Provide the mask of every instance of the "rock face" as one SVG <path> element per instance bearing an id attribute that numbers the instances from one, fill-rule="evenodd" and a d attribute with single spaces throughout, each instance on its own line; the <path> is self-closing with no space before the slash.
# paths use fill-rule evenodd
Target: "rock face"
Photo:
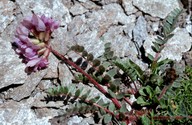
<path id="1" fill-rule="evenodd" d="M 15 18 L 13 14 L 14 14 L 14 9 L 16 8 L 15 4 L 11 1 L 2 0 L 4 1 L 0 1 L 0 33 L 4 32 L 3 31 L 6 27 L 6 26 L 10 24 L 14 19 Z"/>
<path id="2" fill-rule="evenodd" d="M 33 12 L 40 15 L 44 14 L 47 16 L 52 17 L 56 20 L 60 21 L 61 26 L 52 34 L 51 44 L 52 48 L 64 55 L 67 53 L 68 47 L 76 44 L 83 45 L 87 51 L 97 57 L 101 56 L 104 51 L 104 43 L 111 42 L 111 47 L 115 55 L 123 58 L 124 59 L 130 59 L 142 67 L 142 69 L 146 69 L 147 65 L 138 58 L 139 51 L 136 47 L 135 42 L 140 47 L 143 45 L 146 51 L 153 54 L 151 47 L 154 37 L 153 33 L 158 32 L 161 22 L 161 18 L 165 18 L 170 11 L 180 6 L 178 1 L 174 0 L 92 0 L 26 0 L 1 0 L 0 3 L 0 105 L 0 124 L 7 125 L 17 124 L 20 125 L 51 125 L 48 120 L 53 118 L 55 116 L 59 115 L 58 110 L 67 108 L 70 105 L 64 105 L 63 102 L 45 102 L 45 97 L 49 88 L 58 85 L 70 85 L 73 75 L 66 64 L 57 59 L 53 54 L 50 54 L 49 59 L 49 66 L 47 69 L 28 75 L 25 72 L 25 66 L 13 50 L 11 43 L 14 38 L 15 30 L 19 23 L 24 17 L 32 14 Z M 163 59 L 168 58 L 180 61 L 183 53 L 189 50 L 191 46 L 191 23 L 188 18 L 186 29 L 184 28 L 175 30 L 175 36 L 169 40 L 161 55 Z M 68 119 L 66 124 L 83 124 L 81 125 L 96 124 L 91 117 L 83 118 L 81 117 L 75 116 Z M 92 87 L 86 87 L 93 90 L 93 97 L 101 94 L 98 90 Z M 77 84 L 81 87 L 85 88 L 86 86 L 81 84 Z M 104 95 L 100 96 L 107 101 Z"/>
<path id="3" fill-rule="evenodd" d="M 17 102 L 12 101 L 8 101 L 10 102 L 5 103 L 2 105 L 0 105 L 0 124 L 5 125 L 52 125 L 47 121 L 49 120 L 48 117 L 46 117 L 39 119 L 30 108 L 31 107 L 26 106 L 25 104 L 21 104 Z"/>
<path id="4" fill-rule="evenodd" d="M 154 17 L 156 17 L 165 18 L 170 12 L 176 8 L 180 8 L 180 6 L 179 1 L 173 0 L 133 0 L 133 5 L 137 7 L 144 12 L 149 14 Z"/>
<path id="5" fill-rule="evenodd" d="M 138 11 L 133 5 L 134 4 L 132 4 L 134 0 L 122 0 L 122 5 L 124 8 L 127 15 L 129 15 Z"/>

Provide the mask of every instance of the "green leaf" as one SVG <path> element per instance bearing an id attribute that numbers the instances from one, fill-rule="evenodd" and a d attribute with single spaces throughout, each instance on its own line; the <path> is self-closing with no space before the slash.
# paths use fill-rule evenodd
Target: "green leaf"
<path id="1" fill-rule="evenodd" d="M 160 49 L 161 48 L 158 48 L 154 46 L 151 47 L 154 52 L 158 53 Z"/>
<path id="2" fill-rule="evenodd" d="M 124 98 L 126 96 L 122 93 L 120 93 L 116 95 L 116 98 L 119 100 Z"/>
<path id="3" fill-rule="evenodd" d="M 81 93 L 80 89 L 79 89 L 75 92 L 75 96 L 78 97 L 79 97 Z"/>
<path id="4" fill-rule="evenodd" d="M 109 89 L 108 90 L 108 91 L 111 96 L 111 97 L 116 98 L 116 94 L 112 91 Z"/>
<path id="5" fill-rule="evenodd" d="M 144 91 L 145 87 L 143 87 L 139 90 L 139 94 L 143 96 L 147 96 Z"/>
<path id="6" fill-rule="evenodd" d="M 126 122 L 122 122 L 121 125 L 127 125 Z"/>
<path id="7" fill-rule="evenodd" d="M 112 83 L 110 83 L 110 85 L 109 89 L 114 92 L 116 93 L 118 90 L 118 86 Z"/>
<path id="8" fill-rule="evenodd" d="M 90 102 L 95 103 L 100 99 L 100 96 L 97 96 L 93 98 L 90 100 Z"/>
<path id="9" fill-rule="evenodd" d="M 87 60 L 90 61 L 94 60 L 92 59 L 94 58 L 92 54 L 88 54 L 87 56 Z"/>
<path id="10" fill-rule="evenodd" d="M 111 64 L 112 63 L 106 62 L 105 62 L 101 65 L 103 65 L 106 70 Z"/>
<path id="11" fill-rule="evenodd" d="M 105 46 L 105 48 L 107 48 L 111 46 L 111 43 L 107 43 L 103 46 Z"/>
<path id="12" fill-rule="evenodd" d="M 112 77 L 117 74 L 117 70 L 116 69 L 112 69 L 108 71 L 107 74 Z"/>
<path id="13" fill-rule="evenodd" d="M 146 116 L 144 114 L 142 117 L 141 115 L 141 120 L 143 125 L 150 125 L 151 123 L 150 119 Z"/>
<path id="14" fill-rule="evenodd" d="M 171 59 L 165 58 L 167 59 L 162 60 L 157 63 L 158 65 L 158 67 L 162 65 L 169 64 L 173 62 Z"/>
<path id="15" fill-rule="evenodd" d="M 100 60 L 96 59 L 94 60 L 93 61 L 93 66 L 95 67 L 100 65 Z"/>
<path id="16" fill-rule="evenodd" d="M 112 117 L 111 115 L 107 114 L 105 115 L 104 116 L 104 123 L 107 124 L 111 121 Z"/>
<path id="17" fill-rule="evenodd" d="M 68 94 L 69 90 L 67 86 L 60 86 L 58 90 L 58 92 L 65 94 Z"/>
<path id="18" fill-rule="evenodd" d="M 124 103 L 120 109 L 121 114 L 122 113 L 124 113 L 128 112 L 128 110 L 125 103 Z"/>
<path id="19" fill-rule="evenodd" d="M 150 54 L 148 52 L 147 56 L 152 62 L 154 59 L 154 57 Z"/>
<path id="20" fill-rule="evenodd" d="M 82 53 L 83 58 L 84 57 L 88 55 L 88 52 L 84 50 Z"/>
<path id="21" fill-rule="evenodd" d="M 155 89 L 155 93 L 158 94 L 162 93 L 161 92 L 160 88 L 157 86 Z"/>
<path id="22" fill-rule="evenodd" d="M 116 108 L 115 109 L 115 105 L 111 102 L 109 105 L 108 109 L 113 112 Z"/>
<path id="23" fill-rule="evenodd" d="M 136 104 L 140 104 L 142 106 L 150 104 L 151 103 L 146 102 L 143 98 L 144 97 L 140 96 L 138 97 L 136 102 L 138 103 Z"/>

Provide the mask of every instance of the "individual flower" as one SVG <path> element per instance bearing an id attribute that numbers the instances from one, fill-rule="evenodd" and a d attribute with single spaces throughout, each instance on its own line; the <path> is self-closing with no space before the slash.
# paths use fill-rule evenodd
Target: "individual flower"
<path id="1" fill-rule="evenodd" d="M 47 17 L 43 15 L 41 17 L 36 15 L 37 14 L 33 14 L 32 16 L 24 18 L 24 19 L 21 23 L 17 28 L 16 30 L 15 39 L 12 44 L 13 44 L 14 48 L 16 53 L 20 55 L 20 58 L 22 58 L 27 67 L 26 68 L 27 72 L 31 72 L 40 70 L 46 68 L 48 65 L 48 58 L 50 51 L 50 44 L 49 42 L 51 35 L 52 32 L 59 27 L 59 23 L 51 18 Z"/>

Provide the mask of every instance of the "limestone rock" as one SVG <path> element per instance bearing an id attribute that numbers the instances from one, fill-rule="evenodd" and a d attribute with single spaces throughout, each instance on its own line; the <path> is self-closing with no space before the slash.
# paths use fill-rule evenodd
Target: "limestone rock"
<path id="1" fill-rule="evenodd" d="M 122 0 L 122 5 L 124 8 L 127 15 L 133 14 L 134 13 L 138 11 L 133 5 L 132 2 L 135 0 Z"/>
<path id="2" fill-rule="evenodd" d="M 1 105 L 0 106 L 0 124 L 5 125 L 36 125 L 51 125 L 48 121 L 50 117 L 37 118 L 37 117 L 34 113 L 30 108 L 30 107 L 24 104 L 20 104 L 19 102 L 10 101 L 5 103 Z"/>
<path id="3" fill-rule="evenodd" d="M 14 19 L 15 18 L 13 14 L 14 14 L 14 9 L 16 8 L 15 4 L 11 1 L 0 1 L 0 33 L 4 32 L 3 31 L 6 27 L 6 26 L 10 24 Z"/>
<path id="4" fill-rule="evenodd" d="M 133 30 L 134 41 L 137 43 L 139 48 L 142 46 L 143 42 L 146 38 L 148 36 L 147 29 L 147 22 L 146 22 L 144 17 L 143 16 L 139 16 L 137 20 L 136 24 Z"/>
<path id="5" fill-rule="evenodd" d="M 71 17 L 69 13 L 69 11 L 64 5 L 62 2 L 62 0 L 51 0 L 47 1 L 41 0 L 36 1 L 32 0 L 16 0 L 16 2 L 19 6 L 20 7 L 22 12 L 24 16 L 27 16 L 31 14 L 31 11 L 28 10 L 32 10 L 37 14 L 45 14 L 47 16 L 52 17 L 56 20 L 60 21 L 61 25 L 65 25 L 71 21 Z"/>
<path id="6" fill-rule="evenodd" d="M 175 0 L 133 0 L 133 5 L 137 7 L 144 12 L 149 14 L 154 17 L 159 17 L 164 19 L 170 12 L 176 8 L 180 8 L 180 6 L 179 1 Z"/>
<path id="7" fill-rule="evenodd" d="M 70 84 L 71 84 L 71 82 L 73 78 L 73 76 L 69 70 L 69 68 L 64 64 L 59 64 L 59 80 L 61 81 L 61 85 L 66 86 Z"/>
<path id="8" fill-rule="evenodd" d="M 47 73 L 47 69 L 40 71 L 30 74 L 28 78 L 25 80 L 25 84 L 24 84 L 21 86 L 14 89 L 12 93 L 10 93 L 10 98 L 12 98 L 14 100 L 20 101 L 22 99 L 31 95 L 32 91 L 34 90 L 41 80 L 45 75 Z"/>
<path id="9" fill-rule="evenodd" d="M 0 38 L 0 88 L 6 87 L 12 84 L 23 84 L 26 79 L 27 79 L 27 75 L 24 71 L 25 67 L 25 65 L 21 63 L 21 61 L 12 49 L 11 44 L 7 40 Z"/>
<path id="10" fill-rule="evenodd" d="M 43 77 L 46 78 L 57 78 L 58 76 L 58 66 L 59 60 L 51 53 L 50 52 L 49 59 L 49 64 L 47 70 L 48 68 L 47 74 Z"/>
<path id="11" fill-rule="evenodd" d="M 71 7 L 69 11 L 74 15 L 80 15 L 88 11 L 88 10 L 81 5 L 82 4 L 76 3 L 75 4 L 75 5 Z"/>

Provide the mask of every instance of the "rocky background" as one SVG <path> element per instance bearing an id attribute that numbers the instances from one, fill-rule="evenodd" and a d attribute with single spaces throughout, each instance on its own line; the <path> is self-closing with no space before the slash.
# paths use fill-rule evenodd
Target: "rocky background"
<path id="1" fill-rule="evenodd" d="M 77 43 L 83 46 L 96 57 L 100 56 L 104 51 L 104 44 L 107 42 L 111 42 L 116 55 L 122 57 L 131 59 L 138 64 L 144 69 L 148 66 L 139 58 L 141 54 L 138 48 L 143 47 L 149 53 L 153 53 L 151 49 L 152 41 L 161 30 L 162 21 L 174 8 L 184 8 L 185 12 L 181 16 L 178 23 L 178 28 L 174 31 L 175 35 L 168 43 L 162 53 L 162 58 L 169 58 L 178 61 L 184 61 L 188 64 L 192 64 L 191 56 L 192 32 L 192 22 L 190 22 L 189 17 L 191 13 L 192 0 L 106 0 L 0 0 L 0 125 L 49 125 L 53 124 L 82 125 L 96 124 L 90 114 L 85 117 L 74 116 L 68 118 L 64 118 L 62 122 L 54 120 L 54 116 L 58 116 L 68 105 L 65 105 L 61 102 L 50 102 L 47 104 L 43 100 L 46 95 L 46 91 L 50 88 L 58 84 L 65 85 L 71 84 L 71 80 L 73 77 L 66 65 L 60 62 L 57 58 L 50 54 L 49 60 L 50 64 L 48 68 L 39 72 L 28 75 L 24 72 L 25 65 L 21 63 L 21 59 L 17 56 L 12 48 L 11 43 L 13 41 L 15 30 L 19 23 L 24 17 L 32 14 L 32 12 L 39 14 L 44 14 L 53 18 L 61 22 L 61 26 L 53 34 L 52 47 L 64 55 L 67 51 L 67 47 Z M 98 94 L 100 93 L 93 89 Z"/>

